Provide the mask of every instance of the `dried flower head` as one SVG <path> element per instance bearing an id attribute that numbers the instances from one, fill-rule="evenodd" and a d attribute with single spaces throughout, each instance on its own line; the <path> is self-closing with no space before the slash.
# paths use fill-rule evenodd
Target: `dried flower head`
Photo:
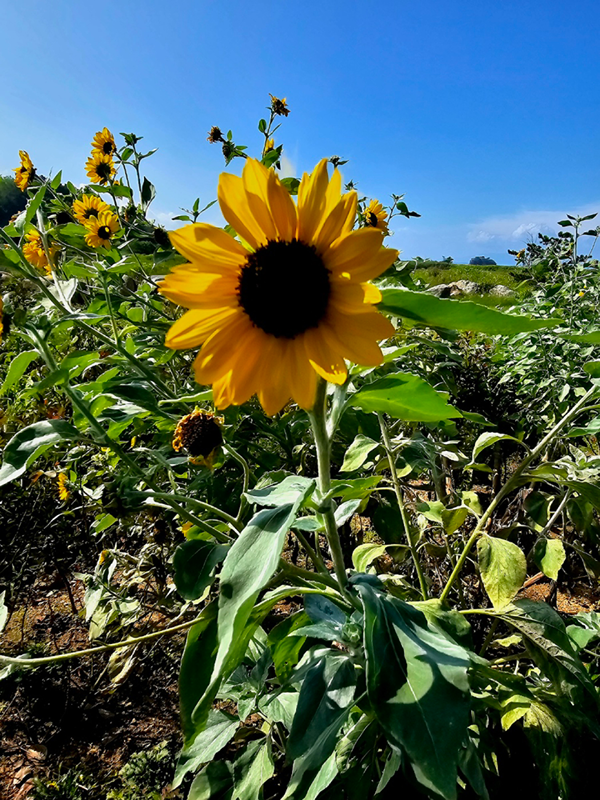
<path id="1" fill-rule="evenodd" d="M 291 110 L 287 107 L 286 98 L 280 99 L 270 94 L 271 100 L 271 109 L 274 114 L 283 116 L 287 117 Z"/>
<path id="2" fill-rule="evenodd" d="M 212 126 L 209 132 L 207 139 L 210 143 L 214 143 L 218 142 L 223 141 L 223 137 L 222 132 L 218 126 Z"/>
<path id="3" fill-rule="evenodd" d="M 172 443 L 173 449 L 179 451 L 183 448 L 199 463 L 211 464 L 217 449 L 224 442 L 221 429 L 222 418 L 202 409 L 197 409 L 180 419 L 176 427 Z"/>

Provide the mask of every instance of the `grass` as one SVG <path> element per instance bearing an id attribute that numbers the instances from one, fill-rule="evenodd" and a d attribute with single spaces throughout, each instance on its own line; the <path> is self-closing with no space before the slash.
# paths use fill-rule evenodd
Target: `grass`
<path id="1" fill-rule="evenodd" d="M 480 284 L 484 295 L 468 297 L 472 300 L 486 305 L 503 306 L 512 305 L 528 296 L 531 291 L 531 285 L 520 267 L 502 266 L 480 266 L 464 264 L 453 264 L 435 263 L 430 265 L 417 267 L 412 274 L 413 280 L 421 282 L 427 286 L 434 286 L 451 283 L 461 280 L 468 280 Z M 502 285 L 516 292 L 516 297 L 512 298 L 495 297 L 488 294 L 489 290 L 495 285 Z"/>

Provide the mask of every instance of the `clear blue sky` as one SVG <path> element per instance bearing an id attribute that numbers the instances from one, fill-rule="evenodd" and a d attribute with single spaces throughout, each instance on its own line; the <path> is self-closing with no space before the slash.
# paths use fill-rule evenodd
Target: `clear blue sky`
<path id="1" fill-rule="evenodd" d="M 390 192 L 405 193 L 408 205 L 423 217 L 397 223 L 393 243 L 407 256 L 453 256 L 456 262 L 482 253 L 509 264 L 506 248 L 522 246 L 531 230 L 550 230 L 565 212 L 600 210 L 600 162 L 598 156 L 600 61 L 597 54 L 600 7 L 596 0 L 582 0 L 572 6 L 556 0 L 424 0 L 261 2 L 210 0 L 129 0 L 86 3 L 76 0 L 25 0 L 3 6 L 0 54 L 0 175 L 18 164 L 18 149 L 27 149 L 42 173 L 59 170 L 77 184 L 85 180 L 84 166 L 93 134 L 105 125 L 114 131 L 134 131 L 159 152 L 146 164 L 158 192 L 153 211 L 162 222 L 199 195 L 205 203 L 214 198 L 223 162 L 219 147 L 205 141 L 210 125 L 233 129 L 235 138 L 256 153 L 262 142 L 256 126 L 271 93 L 287 99 L 291 112 L 280 132 L 289 166 L 298 176 L 324 156 L 338 154 L 349 160 L 342 173 L 356 182 L 361 192 L 384 201 Z"/>

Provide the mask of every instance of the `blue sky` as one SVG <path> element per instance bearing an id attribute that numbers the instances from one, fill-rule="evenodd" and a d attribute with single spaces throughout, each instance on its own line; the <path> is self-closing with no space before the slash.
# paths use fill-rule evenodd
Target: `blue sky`
<path id="1" fill-rule="evenodd" d="M 0 174 L 6 174 L 18 163 L 18 150 L 26 148 L 43 174 L 60 169 L 76 184 L 85 181 L 84 165 L 94 133 L 105 125 L 114 131 L 134 131 L 159 152 L 145 164 L 158 192 L 153 211 L 163 224 L 199 194 L 203 203 L 214 199 L 223 161 L 219 148 L 205 141 L 210 125 L 233 129 L 235 139 L 257 155 L 262 142 L 256 124 L 264 114 L 269 92 L 287 99 L 291 111 L 277 137 L 285 146 L 286 172 L 299 175 L 323 157 L 338 154 L 349 160 L 342 173 L 356 182 L 361 193 L 385 201 L 391 192 L 406 194 L 406 201 L 422 218 L 396 221 L 393 243 L 406 256 L 453 257 L 457 262 L 482 253 L 509 264 L 506 248 L 522 246 L 536 230 L 552 231 L 563 214 L 600 210 L 600 165 L 597 142 L 600 125 L 600 62 L 596 55 L 600 5 L 594 0 L 583 0 L 571 8 L 556 0 L 432 0 L 368 3 L 351 0 L 287 2 L 104 0 L 101 4 L 67 0 L 25 0 L 2 7 L 3 35 L 0 50 Z M 219 221 L 212 209 L 206 221 Z"/>

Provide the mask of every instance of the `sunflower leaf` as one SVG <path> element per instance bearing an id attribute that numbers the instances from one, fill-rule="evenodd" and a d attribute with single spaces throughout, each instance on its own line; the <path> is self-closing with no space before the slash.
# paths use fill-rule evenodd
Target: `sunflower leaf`
<path id="1" fill-rule="evenodd" d="M 349 399 L 349 404 L 354 407 L 358 407 L 368 412 L 386 413 L 395 418 L 410 421 L 434 422 L 461 417 L 461 413 L 446 402 L 445 396 L 434 390 L 428 383 L 418 376 L 406 373 L 394 373 L 364 386 Z"/>

